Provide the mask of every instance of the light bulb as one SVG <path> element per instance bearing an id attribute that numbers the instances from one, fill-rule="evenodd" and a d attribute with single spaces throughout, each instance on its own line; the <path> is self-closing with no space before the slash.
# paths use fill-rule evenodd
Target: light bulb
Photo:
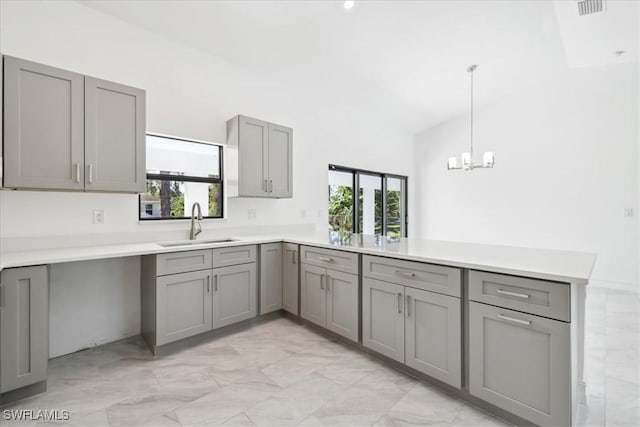
<path id="1" fill-rule="evenodd" d="M 495 160 L 493 152 L 485 152 L 483 155 L 483 166 L 487 168 L 492 168 L 494 165 Z"/>
<path id="2" fill-rule="evenodd" d="M 461 158 L 462 156 L 462 165 L 463 169 L 467 170 L 471 168 L 471 156 L 470 152 L 463 152 Z"/>
<path id="3" fill-rule="evenodd" d="M 456 169 L 458 168 L 457 163 L 457 157 L 449 157 L 447 166 L 448 170 Z"/>

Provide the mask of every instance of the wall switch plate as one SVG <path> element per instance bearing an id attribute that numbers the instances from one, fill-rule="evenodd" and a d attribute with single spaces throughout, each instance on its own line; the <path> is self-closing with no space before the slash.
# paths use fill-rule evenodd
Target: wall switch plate
<path id="1" fill-rule="evenodd" d="M 633 208 L 624 208 L 624 217 L 627 218 L 633 217 Z"/>
<path id="2" fill-rule="evenodd" d="M 248 212 L 248 219 L 251 220 L 255 220 L 257 215 L 256 209 L 249 209 Z"/>
<path id="3" fill-rule="evenodd" d="M 93 223 L 96 224 L 104 224 L 105 222 L 105 214 L 104 210 L 99 209 L 101 210 L 95 209 L 97 210 L 93 210 Z"/>

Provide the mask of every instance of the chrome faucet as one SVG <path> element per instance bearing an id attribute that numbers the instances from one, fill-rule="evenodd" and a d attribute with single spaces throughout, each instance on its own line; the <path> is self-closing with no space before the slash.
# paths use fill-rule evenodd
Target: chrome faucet
<path id="1" fill-rule="evenodd" d="M 203 220 L 200 203 L 196 202 L 192 206 L 190 235 L 189 240 L 195 240 L 197 235 L 202 232 L 201 224 L 199 222 Z M 195 210 L 197 206 L 197 211 L 198 213 L 196 218 L 195 214 Z M 195 221 L 197 218 L 197 224 Z"/>

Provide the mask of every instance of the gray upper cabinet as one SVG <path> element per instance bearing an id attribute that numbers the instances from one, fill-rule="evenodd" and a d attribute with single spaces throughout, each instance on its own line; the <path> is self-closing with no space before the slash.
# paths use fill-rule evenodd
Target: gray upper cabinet
<path id="1" fill-rule="evenodd" d="M 283 243 L 282 276 L 283 282 L 282 291 L 283 295 L 282 300 L 282 308 L 287 311 L 295 315 L 298 315 L 299 286 L 298 263 L 298 245 L 289 243 Z"/>
<path id="2" fill-rule="evenodd" d="M 559 321 L 471 301 L 469 305 L 469 391 L 473 395 L 541 426 L 571 426 L 571 391 L 570 324 Z"/>
<path id="3" fill-rule="evenodd" d="M 146 163 L 144 144 L 145 124 L 145 91 L 16 58 L 4 56 L 3 107 L 4 119 L 4 163 L 3 186 L 7 188 L 121 192 L 144 192 Z"/>
<path id="4" fill-rule="evenodd" d="M 46 380 L 47 376 L 48 352 L 48 319 L 49 315 L 48 280 L 48 274 L 46 266 L 29 267 L 5 269 L 0 276 L 1 285 L 0 294 L 0 393 L 11 391 Z"/>
<path id="5" fill-rule="evenodd" d="M 260 260 L 260 314 L 264 314 L 282 309 L 282 290 L 283 286 L 282 275 L 282 243 L 276 243 L 264 244 L 260 246 L 260 251 L 261 255 Z"/>
<path id="6" fill-rule="evenodd" d="M 232 197 L 247 197 L 288 198 L 292 197 L 292 129 L 245 116 L 237 116 L 227 122 L 227 161 L 226 168 L 227 194 Z"/>
<path id="7" fill-rule="evenodd" d="M 86 189 L 90 191 L 145 192 L 145 165 L 145 91 L 119 84 L 85 76 L 85 163 Z"/>
<path id="8" fill-rule="evenodd" d="M 84 190 L 84 76 L 79 74 L 7 56 L 4 56 L 4 109 L 4 167 L 3 186 L 8 188 Z"/>

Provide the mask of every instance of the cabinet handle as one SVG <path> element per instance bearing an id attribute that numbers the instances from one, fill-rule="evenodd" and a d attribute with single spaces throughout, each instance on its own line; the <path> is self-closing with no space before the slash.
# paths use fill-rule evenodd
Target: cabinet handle
<path id="1" fill-rule="evenodd" d="M 324 279 L 325 275 L 323 275 L 325 274 L 321 275 L 320 280 L 320 289 L 323 290 L 325 289 L 324 284 Z"/>
<path id="2" fill-rule="evenodd" d="M 214 291 L 217 292 L 218 290 L 218 276 L 216 273 L 214 276 Z"/>
<path id="3" fill-rule="evenodd" d="M 411 278 L 415 277 L 415 273 L 402 271 L 401 270 L 397 270 L 394 272 L 398 275 L 409 277 Z"/>
<path id="4" fill-rule="evenodd" d="M 273 184 L 272 180 L 269 180 L 269 192 L 273 192 Z"/>
<path id="5" fill-rule="evenodd" d="M 295 251 L 292 251 L 292 263 L 295 264 L 297 263 L 297 251 L 293 250 Z"/>
<path id="6" fill-rule="evenodd" d="M 411 315 L 411 309 L 410 311 L 411 303 L 411 296 L 409 295 L 408 294 L 406 298 L 407 300 L 407 310 L 406 308 L 407 317 L 410 317 Z"/>
<path id="7" fill-rule="evenodd" d="M 511 322 L 524 325 L 529 326 L 531 325 L 531 321 L 523 320 L 514 318 L 500 314 L 500 315 L 497 316 L 502 320 L 510 321 Z"/>
<path id="8" fill-rule="evenodd" d="M 210 285 L 210 277 L 208 274 L 206 278 L 207 280 L 207 292 L 209 293 L 211 292 Z"/>
<path id="9" fill-rule="evenodd" d="M 79 163 L 75 163 L 75 179 L 76 183 L 80 183 L 80 165 Z"/>
<path id="10" fill-rule="evenodd" d="M 264 180 L 263 191 L 268 192 L 268 180 L 264 179 L 266 180 Z"/>
<path id="11" fill-rule="evenodd" d="M 398 314 L 402 314 L 402 311 L 401 306 L 403 298 L 402 297 L 402 293 L 399 293 L 397 294 L 398 298 Z"/>
<path id="12" fill-rule="evenodd" d="M 334 262 L 334 259 L 333 258 L 323 257 L 319 256 L 321 257 L 318 257 L 319 260 L 327 262 Z"/>
<path id="13" fill-rule="evenodd" d="M 529 299 L 530 297 L 530 295 L 528 294 L 518 293 L 502 290 L 504 289 L 498 289 L 497 292 L 499 294 L 504 295 L 521 298 L 525 299 Z"/>
<path id="14" fill-rule="evenodd" d="M 88 166 L 88 183 L 91 184 L 93 183 L 93 166 L 94 165 L 90 164 Z"/>

